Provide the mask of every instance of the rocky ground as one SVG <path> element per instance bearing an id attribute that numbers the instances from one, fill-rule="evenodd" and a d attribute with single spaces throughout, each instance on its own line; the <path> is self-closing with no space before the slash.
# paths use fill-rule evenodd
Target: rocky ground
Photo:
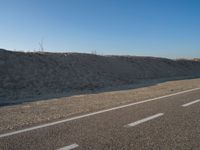
<path id="1" fill-rule="evenodd" d="M 73 53 L 58 53 L 36 52 L 31 52 L 27 53 L 23 52 L 13 52 L 0 49 L 0 106 L 23 103 L 25 101 L 33 101 L 66 96 L 72 94 L 88 93 L 111 87 L 122 87 L 125 85 L 136 85 L 141 82 L 154 79 L 175 78 L 200 75 L 200 62 L 193 60 L 174 60 L 163 58 L 147 57 L 125 56 L 102 56 L 89 54 Z"/>

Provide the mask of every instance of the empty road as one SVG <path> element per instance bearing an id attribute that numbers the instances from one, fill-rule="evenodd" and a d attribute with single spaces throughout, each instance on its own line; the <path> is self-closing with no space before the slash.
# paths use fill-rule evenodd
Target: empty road
<path id="1" fill-rule="evenodd" d="M 50 123 L 32 126 L 33 127 L 22 127 L 21 129 L 13 131 L 8 131 L 4 133 L 0 133 L 0 150 L 68 150 L 72 149 L 77 150 L 131 150 L 140 149 L 165 150 L 171 149 L 182 150 L 200 150 L 200 88 L 197 88 L 169 95 L 164 95 L 161 97 L 145 100 L 116 107 L 78 116 L 72 118 L 68 118 L 54 122 L 49 121 Z"/>

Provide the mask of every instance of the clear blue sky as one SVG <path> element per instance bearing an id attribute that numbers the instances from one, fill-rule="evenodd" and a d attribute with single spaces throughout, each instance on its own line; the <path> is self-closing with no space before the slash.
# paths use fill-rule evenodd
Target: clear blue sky
<path id="1" fill-rule="evenodd" d="M 0 47 L 12 50 L 39 50 L 38 42 L 44 37 L 44 48 L 48 51 L 63 51 L 90 52 L 95 50 L 101 54 L 143 55 L 158 56 L 175 58 L 178 57 L 200 57 L 200 0 L 0 0 L 0 36 Z"/>

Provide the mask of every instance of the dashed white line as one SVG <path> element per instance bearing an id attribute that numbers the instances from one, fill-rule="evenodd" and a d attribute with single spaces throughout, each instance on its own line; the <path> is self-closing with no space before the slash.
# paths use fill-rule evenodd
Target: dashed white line
<path id="1" fill-rule="evenodd" d="M 77 148 L 79 145 L 75 143 L 68 146 L 66 146 L 62 148 L 56 149 L 59 150 L 71 150 Z"/>
<path id="2" fill-rule="evenodd" d="M 182 107 L 186 107 L 194 104 L 200 102 L 200 99 L 193 101 L 182 105 Z"/>
<path id="3" fill-rule="evenodd" d="M 158 114 L 145 118 L 137 121 L 124 126 L 125 127 L 131 127 L 136 126 L 143 123 L 151 120 L 159 117 L 164 115 L 164 113 L 158 113 Z"/>
<path id="4" fill-rule="evenodd" d="M 107 112 L 128 107 L 140 104 L 149 102 L 158 100 L 160 99 L 169 97 L 177 95 L 186 93 L 198 90 L 200 90 L 200 88 L 195 88 L 193 89 L 187 90 L 171 94 L 154 98 L 141 101 L 132 103 L 125 105 L 120 106 L 111 108 L 110 109 L 106 109 L 91 113 L 70 118 L 69 118 L 62 120 L 54 122 L 41 125 L 28 128 L 24 129 L 11 132 L 2 134 L 0 134 L 0 138 L 7 137 L 12 135 L 19 134 L 21 133 L 30 131 L 42 128 L 51 126 L 56 125 L 58 124 L 67 122 L 77 120 L 83 118 L 84 118 L 95 115 Z"/>

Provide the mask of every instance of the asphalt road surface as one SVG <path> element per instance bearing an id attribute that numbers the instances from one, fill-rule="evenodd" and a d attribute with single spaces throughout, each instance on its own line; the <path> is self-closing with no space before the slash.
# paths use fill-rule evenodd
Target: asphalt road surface
<path id="1" fill-rule="evenodd" d="M 36 125 L 32 127 L 20 129 L 16 131 L 10 131 L 0 134 L 0 150 L 68 150 L 72 149 L 79 150 L 79 149 L 86 150 L 133 150 L 137 149 L 156 150 L 200 150 L 200 88 L 161 97 L 142 101 L 95 112 L 74 117 L 59 121 L 41 125 Z"/>

